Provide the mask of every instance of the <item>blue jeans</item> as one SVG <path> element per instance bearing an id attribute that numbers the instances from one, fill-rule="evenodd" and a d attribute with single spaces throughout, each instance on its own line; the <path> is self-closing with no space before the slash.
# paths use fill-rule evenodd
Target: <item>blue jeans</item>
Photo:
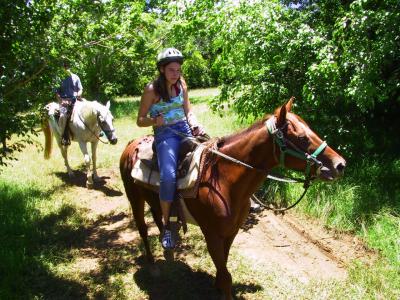
<path id="1" fill-rule="evenodd" d="M 175 124 L 155 128 L 155 138 L 157 155 L 160 172 L 160 200 L 171 202 L 174 200 L 176 191 L 176 182 L 178 158 L 181 140 L 186 136 L 192 136 L 190 128 L 186 121 L 182 121 Z M 175 132 L 180 132 L 183 136 L 182 136 Z"/>

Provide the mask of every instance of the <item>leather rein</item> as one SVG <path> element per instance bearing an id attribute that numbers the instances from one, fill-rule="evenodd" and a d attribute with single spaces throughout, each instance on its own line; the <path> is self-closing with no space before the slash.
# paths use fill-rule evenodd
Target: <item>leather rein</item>
<path id="1" fill-rule="evenodd" d="M 311 176 L 311 168 L 316 165 L 316 174 L 318 175 L 324 164 L 316 158 L 318 155 L 323 152 L 327 145 L 326 141 L 323 141 L 319 147 L 311 154 L 302 150 L 286 138 L 283 133 L 283 129 L 287 124 L 280 128 L 276 128 L 276 120 L 275 116 L 271 116 L 264 124 L 268 133 L 273 137 L 273 154 L 276 160 L 279 162 L 280 166 L 285 167 L 284 163 L 286 154 L 305 160 L 307 164 L 304 174 L 305 178 L 304 179 L 296 178 L 289 176 L 283 177 L 278 174 L 271 174 L 269 171 L 255 167 L 225 154 L 215 149 L 207 147 L 207 150 L 225 159 L 253 170 L 263 173 L 268 178 L 277 181 L 289 183 L 303 183 L 304 191 L 297 201 L 288 207 L 282 208 L 272 208 L 265 205 L 253 194 L 253 198 L 264 208 L 272 209 L 276 213 L 282 213 L 296 206 L 304 197 L 310 185 L 311 181 L 315 179 L 315 176 Z M 195 138 L 189 137 L 171 128 L 167 128 L 184 137 L 192 139 L 195 144 L 200 144 Z M 279 160 L 276 156 L 276 146 L 279 146 L 280 154 Z"/>

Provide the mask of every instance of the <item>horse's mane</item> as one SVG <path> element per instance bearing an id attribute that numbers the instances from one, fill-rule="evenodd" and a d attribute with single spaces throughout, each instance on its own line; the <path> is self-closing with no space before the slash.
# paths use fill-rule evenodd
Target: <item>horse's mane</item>
<path id="1" fill-rule="evenodd" d="M 229 144 L 236 141 L 241 139 L 245 136 L 246 136 L 251 132 L 257 129 L 262 126 L 264 126 L 265 121 L 272 116 L 270 114 L 266 114 L 262 119 L 258 120 L 249 127 L 241 130 L 241 131 L 234 133 L 228 135 L 221 138 L 220 139 L 218 143 L 218 147 L 221 147 L 227 144 Z"/>
<path id="2" fill-rule="evenodd" d="M 107 110 L 106 106 L 100 102 L 99 102 L 96 100 L 91 101 L 85 100 L 84 104 L 83 102 L 83 107 L 87 106 L 86 107 L 86 109 L 90 109 L 94 111 L 98 111 L 104 114 Z"/>

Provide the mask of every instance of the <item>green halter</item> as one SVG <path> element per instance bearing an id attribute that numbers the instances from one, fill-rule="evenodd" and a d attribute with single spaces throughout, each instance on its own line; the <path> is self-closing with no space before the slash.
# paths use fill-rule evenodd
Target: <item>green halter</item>
<path id="1" fill-rule="evenodd" d="M 284 162 L 286 154 L 305 160 L 307 164 L 305 171 L 306 180 L 310 179 L 310 171 L 312 166 L 315 165 L 317 166 L 317 175 L 319 172 L 323 165 L 316 157 L 327 147 L 326 141 L 323 141 L 319 147 L 311 154 L 308 153 L 301 150 L 295 145 L 285 138 L 281 129 L 276 127 L 276 118 L 271 116 L 265 123 L 266 128 L 273 138 L 274 140 L 274 148 L 276 143 L 280 149 L 280 157 L 279 162 L 282 167 L 284 167 Z M 293 149 L 287 147 L 287 143 L 291 144 Z M 273 152 L 275 156 L 275 151 L 273 151 Z"/>

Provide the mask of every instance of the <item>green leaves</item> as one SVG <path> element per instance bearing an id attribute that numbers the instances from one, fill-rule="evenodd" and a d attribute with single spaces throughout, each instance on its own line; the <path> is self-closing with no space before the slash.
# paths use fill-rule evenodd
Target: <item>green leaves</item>
<path id="1" fill-rule="evenodd" d="M 303 3 L 296 9 L 271 1 L 242 2 L 239 6 L 222 9 L 217 19 L 231 19 L 223 25 L 218 24 L 219 31 L 213 45 L 219 49 L 219 53 L 213 65 L 218 71 L 219 78 L 223 84 L 223 92 L 214 102 L 213 107 L 220 107 L 225 102 L 231 103 L 242 117 L 249 115 L 258 116 L 270 111 L 291 96 L 295 96 L 299 107 L 295 110 L 306 117 L 328 140 L 338 144 L 346 145 L 347 156 L 365 149 L 363 143 L 367 142 L 371 147 L 367 150 L 373 152 L 380 145 L 377 141 L 381 139 L 377 130 L 370 130 L 374 127 L 393 128 L 396 112 L 400 113 L 399 109 L 394 109 L 388 116 L 389 110 L 382 111 L 385 104 L 391 107 L 398 107 L 400 91 L 399 86 L 400 62 L 398 58 L 400 43 L 400 33 L 399 4 L 394 1 L 378 1 L 352 1 L 351 5 L 337 1 L 316 1 L 311 4 Z M 356 119 L 359 124 L 359 133 L 365 140 L 354 139 L 351 134 Z M 388 151 L 393 151 L 398 143 L 386 143 Z M 391 131 L 385 140 L 397 140 Z"/>
<path id="2" fill-rule="evenodd" d="M 394 115 L 399 112 L 400 79 L 400 5 L 396 0 L 375 1 L 371 0 L 341 1 L 296 1 L 296 6 L 290 1 L 265 0 L 247 1 L 145 1 L 106 1 L 70 0 L 21 1 L 14 3 L 2 0 L 0 6 L 2 46 L 0 50 L 0 139 L 4 144 L 13 133 L 22 134 L 29 131 L 31 125 L 14 116 L 53 100 L 52 89 L 59 84 L 60 62 L 65 57 L 72 61 L 72 71 L 79 75 L 83 84 L 85 98 L 103 100 L 118 95 L 140 94 L 144 86 L 156 75 L 155 58 L 160 49 L 171 46 L 179 48 L 186 58 L 183 71 L 190 88 L 220 85 L 222 91 L 211 105 L 215 108 L 232 105 L 242 118 L 257 117 L 269 112 L 292 96 L 296 96 L 297 110 L 331 141 L 347 145 L 349 153 L 363 149 L 362 140 L 352 138 L 350 134 L 354 119 L 361 123 L 360 129 L 373 150 L 381 138 L 374 127 L 389 128 L 385 141 L 397 140 L 394 129 L 398 124 Z"/>

